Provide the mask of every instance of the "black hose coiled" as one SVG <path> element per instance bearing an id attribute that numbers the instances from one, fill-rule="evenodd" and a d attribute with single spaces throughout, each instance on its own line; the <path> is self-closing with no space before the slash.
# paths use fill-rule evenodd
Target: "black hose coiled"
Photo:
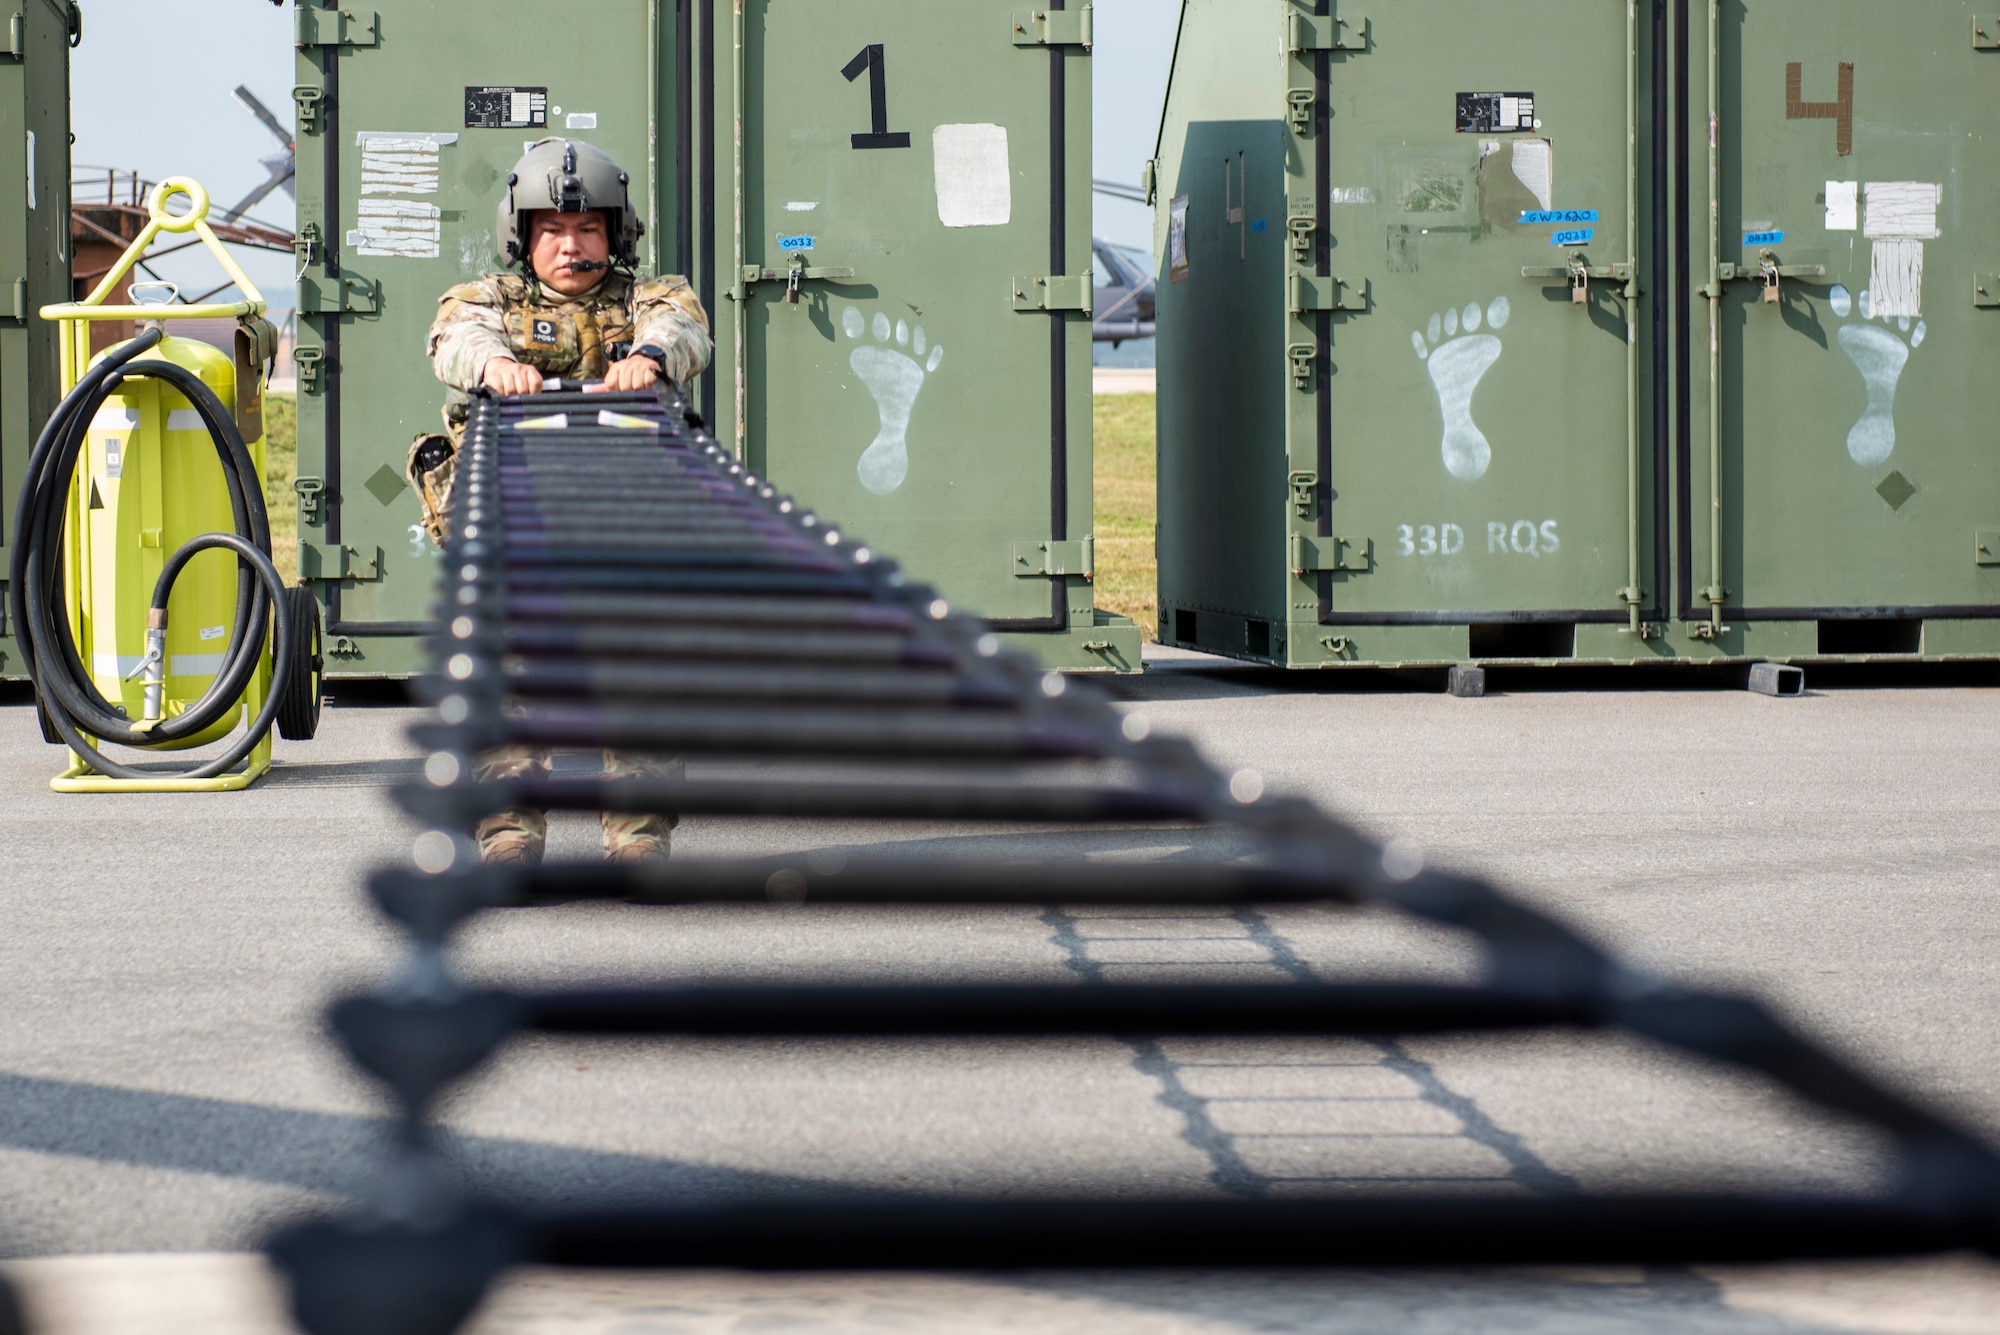
<path id="1" fill-rule="evenodd" d="M 291 615 L 281 577 L 270 557 L 271 539 L 261 476 L 228 410 L 196 374 L 169 361 L 134 361 L 162 341 L 165 332 L 155 327 L 112 352 L 80 379 L 43 428 L 29 459 L 12 530 L 9 597 L 17 638 L 49 721 L 66 745 L 100 774 L 125 779 L 157 779 L 163 775 L 110 761 L 84 738 L 138 748 L 159 747 L 197 735 L 235 707 L 256 670 L 274 617 L 275 660 L 268 697 L 245 735 L 219 756 L 171 777 L 201 779 L 225 774 L 241 761 L 273 725 L 289 679 L 293 646 Z M 187 541 L 169 557 L 155 585 L 150 608 L 162 625 L 173 584 L 190 559 L 205 549 L 226 547 L 239 557 L 236 608 L 222 666 L 201 698 L 186 711 L 141 730 L 98 691 L 76 645 L 65 609 L 63 543 L 68 497 L 90 424 L 105 399 L 132 377 L 153 377 L 173 387 L 200 413 L 220 456 L 236 531 L 207 533 Z"/>

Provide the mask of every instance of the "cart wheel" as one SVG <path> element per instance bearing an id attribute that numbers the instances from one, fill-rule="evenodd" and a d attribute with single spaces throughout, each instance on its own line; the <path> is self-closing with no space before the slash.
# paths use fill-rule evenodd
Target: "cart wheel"
<path id="1" fill-rule="evenodd" d="M 302 741 L 314 739 L 321 711 L 323 654 L 321 609 L 311 590 L 303 585 L 286 590 L 292 625 L 292 660 L 286 681 L 275 684 L 281 698 L 275 722 L 280 736 L 288 740 Z"/>

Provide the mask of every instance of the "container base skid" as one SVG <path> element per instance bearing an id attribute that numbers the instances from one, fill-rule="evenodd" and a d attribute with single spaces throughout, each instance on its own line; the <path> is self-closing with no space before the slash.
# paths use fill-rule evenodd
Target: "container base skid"
<path id="1" fill-rule="evenodd" d="M 1069 672 L 1140 673 L 1142 639 L 1138 626 L 1131 619 L 1094 609 L 1087 624 L 1074 624 L 1065 632 L 1000 632 L 1002 645 L 1030 656 L 1047 668 Z"/>
<path id="2" fill-rule="evenodd" d="M 1773 621 L 1725 621 L 1719 634 L 1710 634 L 1708 622 L 1649 623 L 1640 637 L 1621 623 L 1529 622 L 1470 625 L 1323 625 L 1309 621 L 1283 626 L 1249 616 L 1205 609 L 1169 608 L 1162 613 L 1159 636 L 1161 644 L 1283 668 L 1443 668 L 1464 664 L 1519 667 L 1744 666 L 1762 661 L 1800 666 L 1884 664 L 1913 665 L 2000 664 L 2000 619 L 1855 618 Z"/>
<path id="3" fill-rule="evenodd" d="M 1089 620 L 1059 632 L 1000 630 L 999 637 L 1004 647 L 1029 655 L 1048 669 L 1082 673 L 1137 673 L 1142 671 L 1142 638 L 1138 626 L 1130 619 L 1100 610 L 1088 611 Z M 428 661 L 421 636 L 376 635 L 364 633 L 328 637 L 327 678 L 338 680 L 396 679 L 416 676 Z"/>

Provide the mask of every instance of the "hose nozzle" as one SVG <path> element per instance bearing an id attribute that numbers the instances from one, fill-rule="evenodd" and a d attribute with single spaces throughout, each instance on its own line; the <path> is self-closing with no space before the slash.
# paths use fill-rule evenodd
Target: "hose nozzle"
<path id="1" fill-rule="evenodd" d="M 165 647 L 167 635 L 167 612 L 163 607 L 149 610 L 145 655 L 125 681 L 143 675 L 144 687 L 142 725 L 157 723 L 163 718 L 163 703 L 165 676 Z"/>

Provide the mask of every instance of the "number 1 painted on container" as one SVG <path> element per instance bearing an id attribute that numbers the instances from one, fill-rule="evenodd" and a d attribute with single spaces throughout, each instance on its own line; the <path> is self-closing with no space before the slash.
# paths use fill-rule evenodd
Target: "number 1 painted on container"
<path id="1" fill-rule="evenodd" d="M 850 140 L 854 149 L 910 148 L 911 140 L 908 132 L 891 132 L 887 129 L 886 88 L 883 44 L 869 44 L 841 69 L 845 79 L 852 83 L 865 69 L 869 76 L 871 116 L 871 133 L 853 133 Z"/>

